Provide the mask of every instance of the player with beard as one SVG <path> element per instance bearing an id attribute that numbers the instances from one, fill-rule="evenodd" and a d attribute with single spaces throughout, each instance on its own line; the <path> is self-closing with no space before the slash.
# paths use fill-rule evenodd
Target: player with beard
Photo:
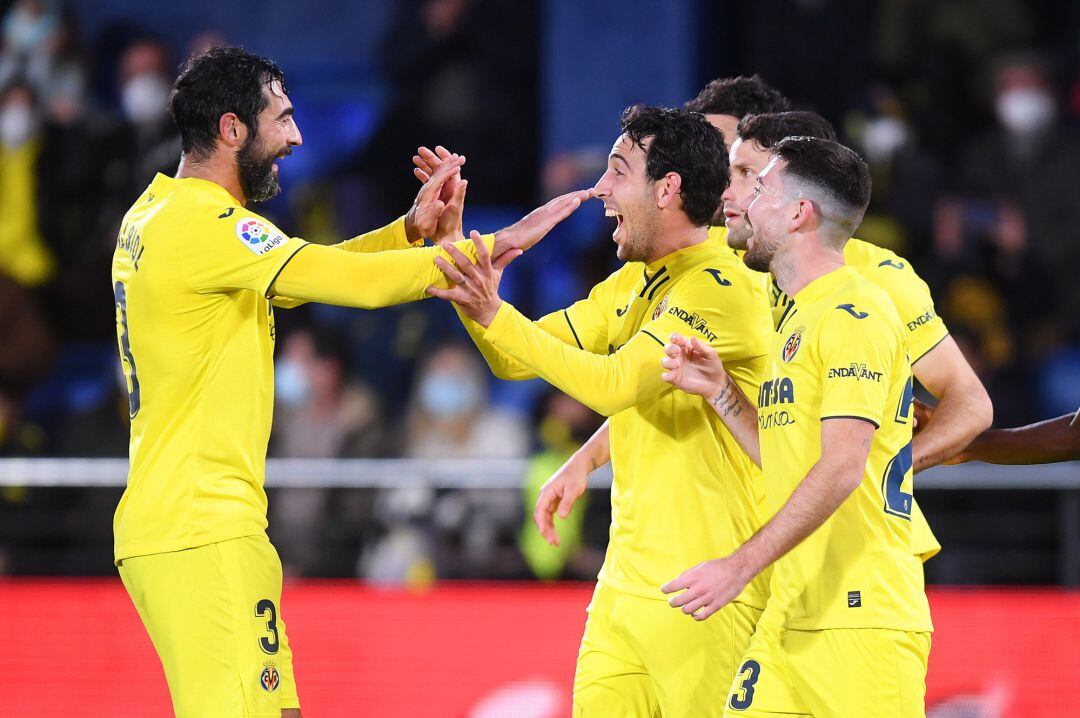
<path id="1" fill-rule="evenodd" d="M 699 113 L 636 106 L 623 114 L 622 132 L 594 189 L 617 224 L 612 236 L 624 265 L 574 305 L 532 323 L 498 296 L 499 276 L 479 244 L 477 265 L 450 248 L 456 266 L 440 264 L 457 287 L 431 293 L 455 302 L 462 319 L 496 376 L 513 379 L 540 377 L 610 419 L 613 474 L 611 535 L 581 642 L 573 688 L 574 716 L 720 716 L 731 679 L 763 604 L 765 579 L 750 582 L 735 600 L 707 624 L 689 620 L 669 609 L 659 586 L 680 568 L 715 551 L 730 552 L 759 527 L 760 483 L 753 480 L 752 463 L 704 400 L 664 385 L 656 368 L 663 355 L 663 339 L 676 330 L 693 333 L 716 349 L 746 392 L 756 392 L 771 328 L 764 285 L 724 245 L 708 241 L 707 228 L 728 178 L 722 137 Z M 548 541 L 558 541 L 551 515 L 559 500 L 549 491 L 537 506 L 535 519 Z"/>
<path id="2" fill-rule="evenodd" d="M 173 88 L 169 108 L 181 134 L 183 151 L 176 177 L 157 176 L 124 217 L 112 264 L 119 349 L 129 396 L 131 427 L 129 480 L 114 517 L 115 559 L 120 575 L 161 659 L 177 716 L 300 716 L 291 653 L 280 608 L 282 566 L 266 535 L 265 458 L 273 405 L 274 304 L 291 306 L 307 300 L 369 308 L 422 299 L 428 287 L 444 280 L 434 261 L 441 249 L 409 247 L 434 232 L 447 207 L 442 196 L 465 158 L 454 156 L 423 187 L 408 214 L 387 227 L 329 248 L 288 237 L 247 206 L 278 193 L 278 162 L 302 142 L 280 68 L 238 48 L 216 48 L 188 60 Z M 497 234 L 489 244 L 501 263 L 520 253 L 591 194 L 584 192 L 558 198 L 526 220 Z"/>
<path id="3" fill-rule="evenodd" d="M 775 333 L 766 378 L 753 402 L 727 374 L 716 352 L 698 339 L 674 335 L 666 350 L 664 380 L 707 399 L 742 445 L 763 469 L 770 520 L 736 551 L 694 567 L 663 587 L 686 613 L 710 614 L 726 605 L 753 578 L 772 565 L 769 601 L 732 687 L 725 715 L 902 718 L 924 716 L 925 677 L 932 629 L 919 559 L 911 553 L 912 453 L 912 383 L 905 329 L 888 294 L 844 261 L 844 246 L 863 217 L 870 198 L 870 170 L 854 151 L 829 140 L 790 136 L 774 146 L 770 162 L 756 176 L 755 190 L 738 204 L 750 232 L 744 262 L 753 270 L 771 273 L 795 304 L 782 331 Z"/>
<path id="4" fill-rule="evenodd" d="M 905 325 L 915 377 L 939 401 L 938 410 L 927 423 L 921 423 L 913 444 L 914 469 L 917 473 L 951 457 L 991 424 L 993 410 L 990 397 L 936 312 L 930 290 L 907 260 L 863 240 L 853 239 L 845 245 L 845 261 L 889 293 Z M 755 178 L 768 161 L 769 149 L 786 136 L 806 136 L 836 139 L 835 133 L 826 120 L 813 112 L 787 111 L 789 100 L 756 76 L 717 79 L 709 83 L 685 108 L 702 113 L 726 136 L 732 178 L 710 229 L 710 241 L 724 243 L 740 252 L 746 248 L 747 230 L 737 203 L 752 191 Z M 610 461 L 608 427 L 606 423 L 550 479 L 540 497 L 557 495 L 560 516 L 568 517 L 573 501 L 586 490 L 588 473 Z M 913 551 L 926 561 L 941 549 L 917 503 L 913 504 Z M 767 274 L 774 324 L 778 327 L 791 302 Z M 741 120 L 749 115 L 768 113 L 765 117 Z"/>

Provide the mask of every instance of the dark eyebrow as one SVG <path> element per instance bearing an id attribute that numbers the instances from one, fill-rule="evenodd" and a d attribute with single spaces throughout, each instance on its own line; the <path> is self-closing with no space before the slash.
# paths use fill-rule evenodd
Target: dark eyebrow
<path id="1" fill-rule="evenodd" d="M 613 152 L 608 156 L 612 159 L 616 159 L 621 160 L 629 168 L 629 162 L 621 155 Z"/>
<path id="2" fill-rule="evenodd" d="M 294 106 L 289 106 L 280 113 L 276 119 L 280 120 L 290 116 L 294 114 Z"/>

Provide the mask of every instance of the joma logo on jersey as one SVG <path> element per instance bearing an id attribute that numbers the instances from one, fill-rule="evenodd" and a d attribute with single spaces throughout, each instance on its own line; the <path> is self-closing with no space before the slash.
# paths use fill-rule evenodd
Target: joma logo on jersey
<path id="1" fill-rule="evenodd" d="M 793 383 L 790 378 L 784 377 L 783 378 L 764 381 L 760 388 L 758 402 L 758 407 L 763 409 L 773 405 L 781 404 L 794 403 L 794 392 Z"/>
<path id="2" fill-rule="evenodd" d="M 915 331 L 915 330 L 931 321 L 936 315 L 932 307 L 929 307 L 918 317 L 906 323 L 906 326 L 909 331 Z"/>
<path id="3" fill-rule="evenodd" d="M 853 378 L 857 380 L 865 379 L 880 382 L 882 376 L 882 372 L 869 370 L 865 364 L 858 364 L 852 363 L 849 367 L 830 368 L 827 377 L 828 379 L 841 378 Z"/>
<path id="4" fill-rule="evenodd" d="M 718 336 L 709 329 L 705 320 L 699 316 L 696 312 L 690 313 L 678 307 L 673 306 L 668 311 L 669 314 L 678 318 L 700 333 L 711 342 L 715 342 Z"/>

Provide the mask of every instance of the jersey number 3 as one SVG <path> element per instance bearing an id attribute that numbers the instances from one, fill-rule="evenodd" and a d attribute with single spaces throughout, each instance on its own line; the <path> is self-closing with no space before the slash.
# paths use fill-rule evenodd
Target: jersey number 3
<path id="1" fill-rule="evenodd" d="M 119 345 L 122 358 L 122 365 L 128 390 L 129 407 L 130 417 L 134 419 L 140 408 L 140 391 L 135 362 L 130 346 L 130 337 L 128 324 L 126 288 L 122 282 L 117 281 L 114 285 L 114 296 L 117 315 L 117 329 Z"/>

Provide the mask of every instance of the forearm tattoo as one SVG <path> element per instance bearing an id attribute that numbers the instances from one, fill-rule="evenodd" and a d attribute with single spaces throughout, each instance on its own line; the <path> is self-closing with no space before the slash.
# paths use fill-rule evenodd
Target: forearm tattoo
<path id="1" fill-rule="evenodd" d="M 717 395 L 707 400 L 715 406 L 722 417 L 733 416 L 740 416 L 742 409 L 739 394 L 736 386 L 730 376 L 726 383 Z"/>

